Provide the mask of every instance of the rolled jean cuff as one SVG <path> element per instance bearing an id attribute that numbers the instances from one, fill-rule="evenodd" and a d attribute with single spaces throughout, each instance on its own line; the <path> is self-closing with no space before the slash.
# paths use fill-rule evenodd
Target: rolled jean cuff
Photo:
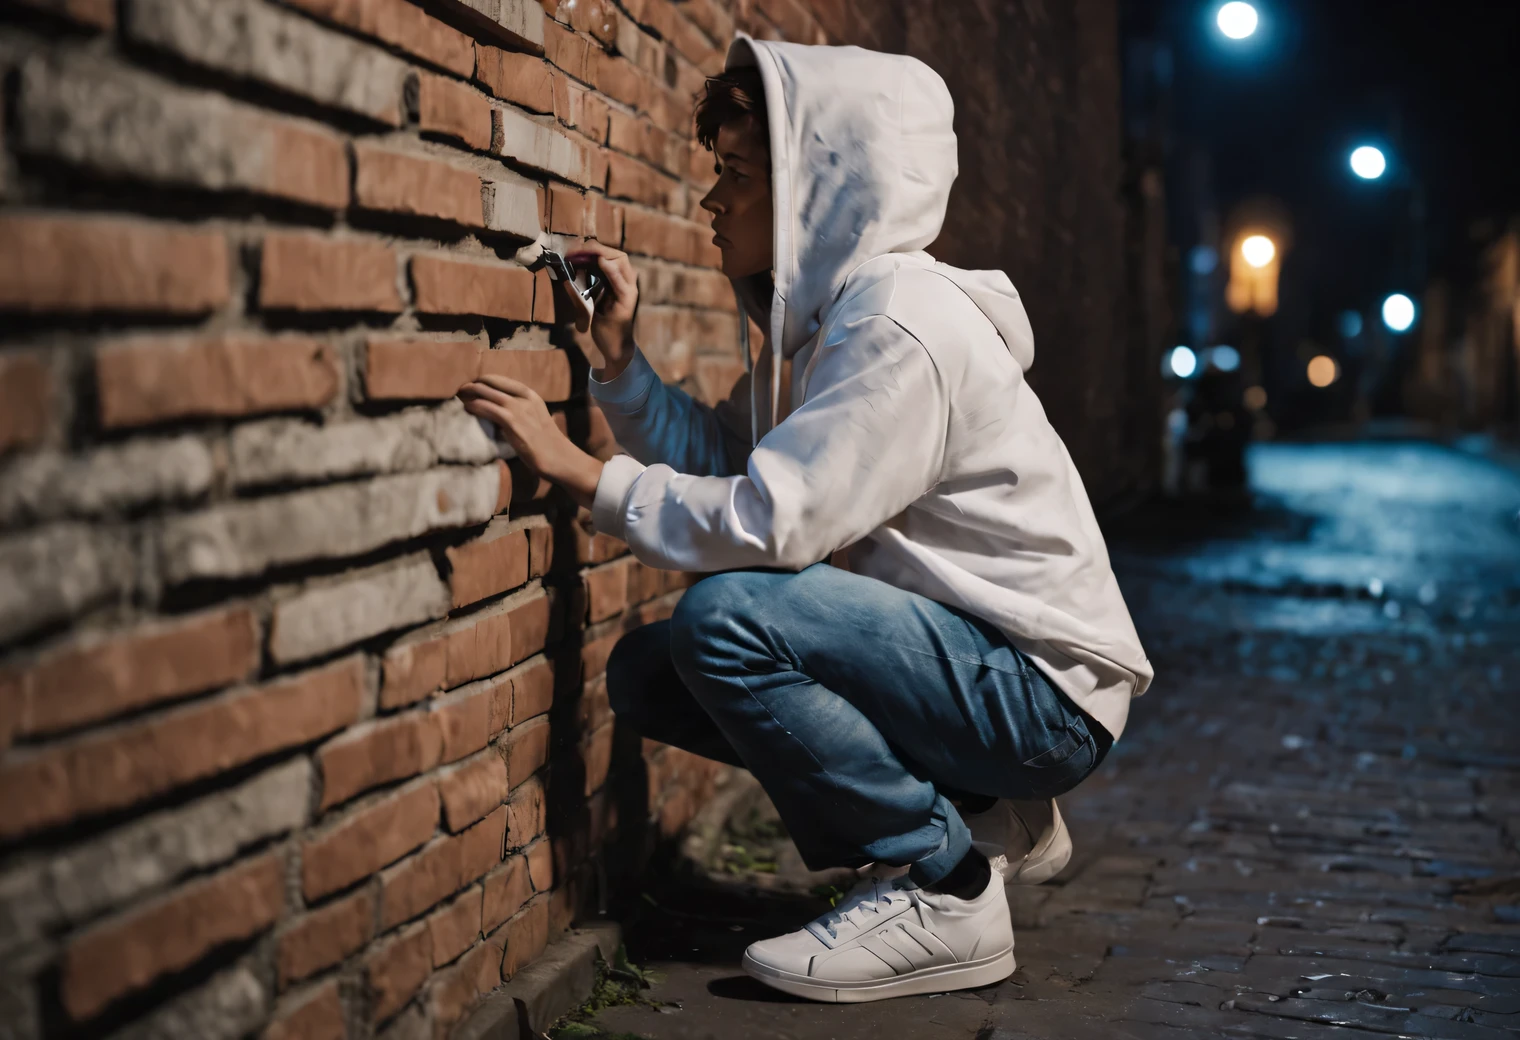
<path id="1" fill-rule="evenodd" d="M 929 855 L 916 861 L 911 865 L 909 873 L 912 880 L 923 888 L 940 880 L 956 866 L 971 848 L 971 837 L 969 829 L 952 803 L 942 794 L 937 796 L 933 812 L 934 816 L 945 821 L 945 832 L 938 849 Z"/>

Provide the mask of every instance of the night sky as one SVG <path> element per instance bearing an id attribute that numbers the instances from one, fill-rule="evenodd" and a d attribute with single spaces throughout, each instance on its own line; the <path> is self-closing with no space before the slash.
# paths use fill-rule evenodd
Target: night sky
<path id="1" fill-rule="evenodd" d="M 1398 178 L 1369 183 L 1355 179 L 1346 162 L 1351 149 L 1361 143 L 1378 144 L 1391 157 L 1391 174 L 1413 171 L 1425 182 L 1429 219 L 1426 225 L 1430 273 L 1454 276 L 1460 285 L 1471 278 L 1471 227 L 1479 218 L 1520 214 L 1520 0 L 1254 0 L 1263 22 L 1255 38 L 1230 42 L 1218 32 L 1212 17 L 1220 4 L 1168 0 L 1125 0 L 1125 34 L 1162 36 L 1171 42 L 1174 61 L 1172 125 L 1176 141 L 1192 140 L 1210 154 L 1215 196 L 1224 215 L 1235 202 L 1256 195 L 1270 195 L 1285 203 L 1294 224 L 1294 247 L 1285 260 L 1284 290 L 1295 284 L 1313 296 L 1294 307 L 1322 326 L 1340 307 L 1364 307 L 1394 288 L 1418 294 L 1407 265 L 1411 195 Z"/>

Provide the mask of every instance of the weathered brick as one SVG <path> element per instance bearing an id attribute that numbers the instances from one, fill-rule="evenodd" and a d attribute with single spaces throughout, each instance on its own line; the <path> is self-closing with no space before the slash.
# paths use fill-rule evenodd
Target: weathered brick
<path id="1" fill-rule="evenodd" d="M 600 789 L 606 781 L 610 769 L 614 728 L 610 723 L 600 727 L 582 741 L 580 750 L 584 769 L 584 780 L 583 793 L 587 796 Z"/>
<path id="2" fill-rule="evenodd" d="M 365 388 L 367 397 L 378 400 L 397 399 L 450 399 L 463 384 L 475 378 L 478 373 L 482 346 L 478 340 L 440 340 L 415 337 L 372 337 L 366 341 Z"/>
<path id="3" fill-rule="evenodd" d="M 44 356 L 30 352 L 0 355 L 0 454 L 13 448 L 33 445 L 44 438 L 53 414 L 53 380 Z"/>
<path id="4" fill-rule="evenodd" d="M 33 56 L 23 67 L 17 108 L 19 148 L 106 174 L 188 186 L 211 191 L 248 191 L 327 208 L 340 208 L 348 201 L 348 162 L 342 138 L 313 123 L 273 117 L 209 92 L 184 89 L 147 74 L 82 54 L 43 53 Z"/>
<path id="5" fill-rule="evenodd" d="M 76 1020 L 92 1017 L 122 995 L 139 989 L 164 973 L 183 970 L 220 945 L 253 936 L 272 925 L 284 908 L 283 862 L 271 854 L 183 888 L 155 903 L 91 929 L 72 941 L 62 957 L 60 992 L 65 1009 Z"/>
<path id="6" fill-rule="evenodd" d="M 425 712 L 410 712 L 398 716 L 369 721 L 346 731 L 317 751 L 317 761 L 322 777 L 322 795 L 319 809 L 325 810 L 375 786 L 417 775 L 433 768 L 441 761 L 442 739 L 435 717 Z"/>
<path id="7" fill-rule="evenodd" d="M 365 678 L 362 659 L 352 658 L 253 689 L 236 691 L 29 754 L 14 754 L 0 768 L 0 835 L 8 837 L 131 804 L 189 782 L 219 773 L 284 748 L 307 743 L 356 721 L 363 706 Z"/>
<path id="8" fill-rule="evenodd" d="M 434 255 L 412 256 L 410 266 L 417 311 L 428 314 L 479 315 L 521 321 L 531 320 L 533 275 L 524 268 Z"/>
<path id="9" fill-rule="evenodd" d="M 187 435 L 169 438 L 137 438 L 121 444 L 103 446 L 81 454 L 45 449 L 14 459 L 0 479 L 0 527 L 72 517 L 90 517 L 131 512 L 156 503 L 187 503 L 202 497 L 210 490 L 217 471 L 210 446 L 199 436 Z"/>
<path id="10" fill-rule="evenodd" d="M 534 778 L 516 787 L 506 804 L 506 848 L 511 849 L 522 848 L 544 833 L 546 817 L 544 791 L 541 780 Z"/>
<path id="11" fill-rule="evenodd" d="M 552 569 L 553 557 L 554 529 L 543 517 L 533 517 L 528 519 L 525 529 L 529 540 L 529 577 L 539 577 L 545 575 Z"/>
<path id="12" fill-rule="evenodd" d="M 482 891 L 477 885 L 428 916 L 425 921 L 430 932 L 434 967 L 442 967 L 466 951 L 481 937 Z"/>
<path id="13" fill-rule="evenodd" d="M 360 808 L 337 824 L 305 842 L 302 849 L 303 892 L 310 901 L 343 888 L 373 873 L 426 842 L 434 833 L 438 819 L 439 804 L 435 784 L 423 782 Z"/>
<path id="14" fill-rule="evenodd" d="M 552 233 L 579 237 L 584 234 L 588 197 L 581 193 L 558 185 L 551 185 L 549 189 L 550 201 L 550 212 L 549 229 Z"/>
<path id="15" fill-rule="evenodd" d="M 488 35 L 498 42 L 515 49 L 541 52 L 544 45 L 544 16 L 542 8 L 533 0 L 433 0 L 443 9 L 456 15 L 477 31 Z"/>
<path id="16" fill-rule="evenodd" d="M 105 344 L 96 354 L 95 379 L 101 424 L 112 429 L 196 416 L 233 416 L 291 409 L 320 407 L 333 399 L 339 387 L 338 359 L 331 344 L 305 336 L 255 337 L 137 336 Z"/>
<path id="17" fill-rule="evenodd" d="M 466 413 L 456 400 L 440 408 L 415 408 L 381 418 L 316 424 L 299 420 L 279 419 L 241 424 L 232 431 L 229 446 L 231 480 L 235 487 L 244 488 L 276 484 L 315 483 L 344 477 L 421 470 L 442 463 L 486 464 L 496 458 L 497 451 L 475 418 Z"/>
<path id="18" fill-rule="evenodd" d="M 589 48 L 586 79 L 598 90 L 612 98 L 634 108 L 645 108 L 649 79 L 636 65 L 624 58 L 610 54 L 597 48 Z"/>
<path id="19" fill-rule="evenodd" d="M 552 64 L 570 76 L 583 81 L 589 78 L 588 70 L 590 46 L 589 41 L 571 30 L 552 23 L 545 23 L 545 55 Z"/>
<path id="20" fill-rule="evenodd" d="M 557 129 L 510 108 L 496 107 L 494 111 L 494 130 L 492 150 L 511 162 L 548 173 L 570 182 L 584 185 L 590 182 L 590 163 L 587 146 Z"/>
<path id="21" fill-rule="evenodd" d="M 444 816 L 449 830 L 457 833 L 492 812 L 503 803 L 508 793 L 507 770 L 500 755 L 494 749 L 488 749 L 450 769 L 440 772 L 438 779 L 439 791 L 444 809 Z"/>
<path id="22" fill-rule="evenodd" d="M 602 533 L 587 534 L 584 530 L 577 528 L 577 560 L 582 563 L 603 563 L 628 553 L 628 545 L 619 539 Z"/>
<path id="23" fill-rule="evenodd" d="M 595 199 L 595 217 L 594 236 L 599 242 L 621 248 L 624 240 L 624 209 L 599 196 Z"/>
<path id="24" fill-rule="evenodd" d="M 483 876 L 501 861 L 508 809 L 503 807 L 460 834 L 437 839 L 413 857 L 382 873 L 381 921 L 384 929 L 414 917 Z"/>
<path id="25" fill-rule="evenodd" d="M 372 1011 L 376 1020 L 382 1020 L 403 1007 L 421 987 L 432 970 L 431 933 L 423 922 L 405 929 L 366 957 L 365 968 L 369 989 L 373 998 Z"/>
<path id="26" fill-rule="evenodd" d="M 539 627 L 547 628 L 549 601 L 543 591 L 534 588 L 516 593 L 497 604 L 436 629 L 402 639 L 385 654 L 385 682 L 380 697 L 383 705 L 407 704 L 439 690 L 448 689 L 499 672 L 544 647 Z M 523 646 L 519 646 L 513 626 L 523 625 Z"/>
<path id="27" fill-rule="evenodd" d="M 488 681 L 470 684 L 453 693 L 434 701 L 430 707 L 442 736 L 442 762 L 456 761 L 485 747 L 492 735 L 490 727 L 493 684 Z"/>
<path id="28" fill-rule="evenodd" d="M 262 245 L 259 282 L 259 306 L 267 310 L 399 312 L 402 308 L 397 279 L 397 256 L 393 249 L 373 239 L 333 238 L 305 232 L 279 232 L 266 235 Z"/>
<path id="29" fill-rule="evenodd" d="M 587 680 L 583 685 L 581 696 L 577 704 L 577 715 L 576 720 L 579 732 L 588 734 L 600 728 L 614 719 L 608 694 L 605 673 Z"/>
<path id="30" fill-rule="evenodd" d="M 547 715 L 539 715 L 511 728 L 500 742 L 503 756 L 506 762 L 509 788 L 515 788 L 530 778 L 547 763 L 550 743 L 550 722 Z"/>
<path id="31" fill-rule="evenodd" d="M 470 77 L 475 67 L 474 44 L 468 36 L 432 17 L 407 0 L 287 0 L 291 4 L 328 21 L 373 38 L 460 76 Z"/>
<path id="32" fill-rule="evenodd" d="M 493 137 L 493 108 L 487 98 L 469 86 L 440 76 L 423 75 L 420 82 L 419 99 L 419 129 L 425 132 L 453 138 L 478 151 L 489 150 Z"/>
<path id="33" fill-rule="evenodd" d="M 528 536 L 524 530 L 513 530 L 503 521 L 494 521 L 479 538 L 448 549 L 446 553 L 451 569 L 449 580 L 453 607 L 458 608 L 518 587 L 528 580 L 529 558 Z M 0 692 L 5 687 L 0 679 Z"/>
<path id="34" fill-rule="evenodd" d="M 391 126 L 400 126 L 406 64 L 376 47 L 316 25 L 294 13 L 254 0 L 134 0 L 127 8 L 124 30 L 131 41 L 168 51 L 189 62 L 207 67 L 219 74 L 251 79 L 316 103 L 363 116 Z"/>
<path id="35" fill-rule="evenodd" d="M 506 923 L 505 930 L 504 956 L 501 969 L 503 980 L 510 980 L 517 972 L 537 958 L 548 944 L 549 908 L 548 900 L 537 896 L 528 906 Z"/>
<path id="36" fill-rule="evenodd" d="M 436 567 L 426 554 L 402 566 L 364 573 L 308 588 L 290 598 L 277 600 L 273 609 L 269 641 L 270 656 L 278 663 L 290 663 L 333 651 L 387 631 L 406 628 L 447 615 L 449 608 L 450 590 L 438 576 Z"/>
<path id="37" fill-rule="evenodd" d="M 525 854 L 527 859 L 529 876 L 535 892 L 547 892 L 553 887 L 553 861 L 551 843 L 545 839 L 530 845 Z"/>
<path id="38" fill-rule="evenodd" d="M 482 923 L 483 928 L 488 934 L 517 913 L 533 894 L 528 857 L 522 853 L 508 857 L 500 869 L 494 871 L 485 878 Z"/>
<path id="39" fill-rule="evenodd" d="M 220 505 L 204 511 L 171 518 L 160 527 L 157 550 L 164 578 L 172 583 L 204 578 L 256 575 L 271 566 L 311 559 L 351 556 L 437 529 L 485 522 L 495 514 L 500 479 L 496 466 L 448 467 Z"/>
<path id="40" fill-rule="evenodd" d="M 503 171 L 495 177 L 484 181 L 482 191 L 485 225 L 489 230 L 501 232 L 525 239 L 534 239 L 541 233 L 542 223 L 537 202 L 537 191 L 532 182 Z"/>
<path id="41" fill-rule="evenodd" d="M 633 201 L 671 211 L 680 211 L 684 197 L 681 182 L 637 160 L 615 153 L 609 153 L 607 191 L 609 196 Z"/>
<path id="42" fill-rule="evenodd" d="M 347 1034 L 337 980 L 330 980 L 308 992 L 300 994 L 277 1012 L 275 1020 L 263 1034 L 263 1040 L 343 1040 Z"/>
<path id="43" fill-rule="evenodd" d="M 568 354 L 558 349 L 541 350 L 492 349 L 481 354 L 478 374 L 499 375 L 518 380 L 528 385 L 546 401 L 555 402 L 567 400 L 571 391 L 571 372 Z"/>
<path id="44" fill-rule="evenodd" d="M 281 986 L 303 979 L 342 960 L 368 943 L 374 934 L 375 899 L 371 891 L 363 890 L 353 895 L 312 911 L 299 918 L 280 935 L 277 958 L 278 975 Z"/>
<path id="45" fill-rule="evenodd" d="M 220 308 L 232 298 L 227 240 L 219 232 L 194 230 L 130 219 L 30 215 L 0 217 L 0 310 L 161 312 L 172 314 L 196 314 Z"/>
<path id="46" fill-rule="evenodd" d="M 355 146 L 356 174 L 354 192 L 355 204 L 361 208 L 436 219 L 471 227 L 481 227 L 484 223 L 481 182 L 478 175 L 438 159 L 404 153 L 380 146 L 361 144 Z"/>
<path id="47" fill-rule="evenodd" d="M 628 568 L 625 562 L 620 561 L 586 570 L 582 575 L 589 622 L 594 624 L 605 620 L 623 611 L 628 604 Z"/>
<path id="48" fill-rule="evenodd" d="M 542 658 L 513 673 L 513 700 L 510 724 L 515 727 L 530 719 L 548 712 L 552 705 L 554 689 L 554 676 L 553 665 L 549 660 Z"/>
<path id="49" fill-rule="evenodd" d="M 533 112 L 546 113 L 553 111 L 554 103 L 553 76 L 550 66 L 541 58 L 534 55 L 505 50 L 478 42 L 476 46 L 475 78 L 494 96 Z"/>
<path id="50" fill-rule="evenodd" d="M 0 711 L 17 719 L 16 733 L 25 736 L 52 733 L 109 718 L 161 701 L 222 686 L 248 677 L 259 665 L 257 624 L 250 610 L 239 607 L 146 624 L 121 633 L 83 638 L 51 652 L 24 670 L 0 671 L 0 701 L 9 704 Z"/>
<path id="51" fill-rule="evenodd" d="M 429 989 L 427 1002 L 436 1030 L 445 1030 L 459 1019 L 479 998 L 499 985 L 502 948 L 496 940 L 487 940 L 469 951 L 456 965 L 438 974 Z"/>

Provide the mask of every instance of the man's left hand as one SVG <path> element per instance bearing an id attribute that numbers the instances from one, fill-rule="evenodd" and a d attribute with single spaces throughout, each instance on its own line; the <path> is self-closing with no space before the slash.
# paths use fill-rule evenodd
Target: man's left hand
<path id="1" fill-rule="evenodd" d="M 457 392 L 467 412 L 495 424 L 523 461 L 538 474 L 564 487 L 579 504 L 589 507 L 594 499 L 603 464 L 574 445 L 555 424 L 542 398 L 524 383 L 502 376 L 486 375 L 465 385 Z"/>

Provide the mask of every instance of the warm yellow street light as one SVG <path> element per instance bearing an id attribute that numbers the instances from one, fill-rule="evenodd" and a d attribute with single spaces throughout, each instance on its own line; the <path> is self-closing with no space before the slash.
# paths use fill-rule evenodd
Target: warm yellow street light
<path id="1" fill-rule="evenodd" d="M 1307 378 L 1312 385 L 1318 388 L 1328 387 L 1335 382 L 1339 374 L 1335 360 L 1325 355 L 1319 355 L 1312 358 L 1307 364 Z"/>
<path id="2" fill-rule="evenodd" d="M 1276 247 L 1272 240 L 1264 235 L 1257 234 L 1246 237 L 1241 244 L 1241 254 L 1248 264 L 1256 268 L 1263 268 L 1272 262 L 1276 255 Z"/>

